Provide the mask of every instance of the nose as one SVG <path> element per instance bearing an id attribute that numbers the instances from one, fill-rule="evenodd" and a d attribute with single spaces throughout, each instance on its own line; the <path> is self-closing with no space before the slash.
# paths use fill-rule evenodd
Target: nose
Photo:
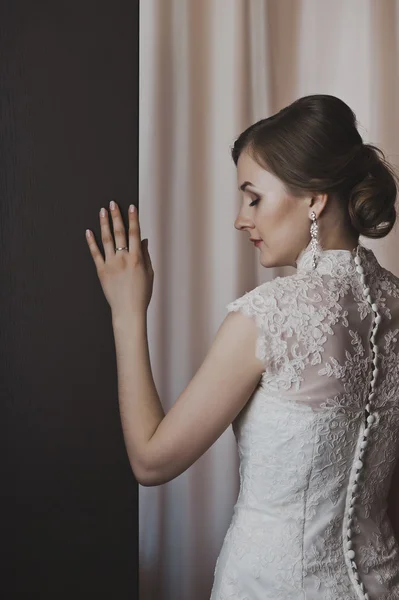
<path id="1" fill-rule="evenodd" d="M 248 217 L 239 213 L 237 217 L 234 222 L 234 227 L 238 230 L 242 230 L 246 228 L 253 228 L 253 220 Z"/>

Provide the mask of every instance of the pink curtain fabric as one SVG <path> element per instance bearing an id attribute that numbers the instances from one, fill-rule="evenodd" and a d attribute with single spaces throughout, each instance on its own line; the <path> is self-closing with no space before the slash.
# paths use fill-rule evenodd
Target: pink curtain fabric
<path id="1" fill-rule="evenodd" d="M 241 131 L 255 121 L 269 116 L 302 95 L 325 92 L 339 96 L 355 110 L 364 142 L 379 144 L 393 164 L 399 166 L 399 2 L 394 0 L 192 0 L 142 0 L 140 8 L 140 217 L 143 237 L 147 237 L 155 272 L 154 291 L 148 318 L 150 349 L 154 377 L 165 411 L 169 409 L 199 368 L 225 315 L 227 303 L 275 276 L 294 273 L 294 268 L 266 269 L 258 263 L 258 251 L 245 237 L 232 226 L 240 204 L 235 165 L 230 157 L 230 146 Z M 160 487 L 139 488 L 140 510 L 140 600 L 209 600 L 215 563 L 232 514 L 239 487 L 238 458 L 231 426 L 196 464 L 176 479 Z M 384 266 L 399 276 L 399 235 L 396 228 L 383 240 L 362 239 Z"/>

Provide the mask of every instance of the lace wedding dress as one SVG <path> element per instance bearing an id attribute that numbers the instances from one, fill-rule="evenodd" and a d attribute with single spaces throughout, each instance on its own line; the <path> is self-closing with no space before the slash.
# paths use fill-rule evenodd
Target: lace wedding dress
<path id="1" fill-rule="evenodd" d="M 255 354 L 264 361 L 265 371 L 253 395 L 232 424 L 240 459 L 240 490 L 229 527 L 216 563 L 211 600 L 399 600 L 399 546 L 388 517 L 386 500 L 399 451 L 399 278 L 380 265 L 371 249 L 359 245 L 358 252 L 339 249 L 320 251 L 317 268 L 313 270 L 310 243 L 298 256 L 296 274 L 264 283 L 226 306 L 229 311 L 239 311 L 256 321 L 259 332 Z"/>

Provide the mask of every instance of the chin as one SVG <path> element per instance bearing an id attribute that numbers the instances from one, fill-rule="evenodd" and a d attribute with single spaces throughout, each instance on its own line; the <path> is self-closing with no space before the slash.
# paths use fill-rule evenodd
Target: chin
<path id="1" fill-rule="evenodd" d="M 268 254 L 264 255 L 266 254 L 261 253 L 259 260 L 261 265 L 268 268 L 272 268 L 281 266 L 281 265 L 276 258 L 274 258 Z"/>
<path id="2" fill-rule="evenodd" d="M 273 268 L 278 266 L 278 265 L 272 262 L 267 263 L 263 262 L 261 263 L 264 267 L 269 268 Z"/>
<path id="3" fill-rule="evenodd" d="M 263 257 L 260 259 L 260 263 L 265 267 L 269 267 L 267 268 L 278 266 L 273 260 L 274 259 L 269 258 L 269 259 Z"/>

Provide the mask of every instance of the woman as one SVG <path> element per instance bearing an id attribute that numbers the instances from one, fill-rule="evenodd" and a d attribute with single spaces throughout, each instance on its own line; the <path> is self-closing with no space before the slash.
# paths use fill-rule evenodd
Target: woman
<path id="1" fill-rule="evenodd" d="M 236 226 L 257 240 L 262 266 L 296 265 L 295 275 L 277 278 L 261 285 L 228 305 L 228 311 L 238 311 L 255 320 L 259 331 L 255 355 L 265 364 L 260 386 L 233 424 L 241 458 L 241 486 L 233 517 L 217 562 L 211 600 L 300 600 L 399 599 L 399 528 L 394 528 L 399 473 L 392 479 L 399 452 L 399 343 L 399 279 L 381 266 L 372 251 L 359 243 L 359 235 L 376 238 L 385 236 L 394 226 L 397 177 L 374 146 L 364 144 L 356 128 L 355 116 L 346 104 L 334 96 L 316 95 L 299 99 L 275 115 L 251 126 L 236 140 L 232 154 L 238 170 L 238 180 L 245 193 Z M 388 492 L 392 483 L 391 506 L 387 507 Z"/>
<path id="2" fill-rule="evenodd" d="M 235 226 L 256 241 L 263 267 L 293 265 L 296 273 L 268 281 L 227 305 L 227 315 L 201 368 L 165 416 L 151 374 L 145 320 L 152 292 L 153 272 L 146 243 L 141 242 L 137 212 L 129 213 L 129 248 L 118 207 L 111 207 L 116 242 L 111 235 L 106 211 L 100 219 L 106 258 L 105 263 L 91 235 L 87 238 L 104 292 L 111 307 L 117 354 L 120 411 L 128 455 L 137 480 L 143 485 L 159 485 L 176 477 L 194 463 L 232 422 L 240 457 L 240 491 L 216 566 L 210 600 L 391 600 L 399 598 L 398 458 L 399 454 L 399 279 L 380 265 L 373 252 L 359 242 L 359 235 L 374 238 L 386 236 L 394 225 L 398 178 L 377 147 L 363 143 L 356 127 L 355 115 L 344 102 L 330 95 L 303 96 L 280 112 L 249 127 L 235 142 L 232 153 L 243 198 Z"/>

